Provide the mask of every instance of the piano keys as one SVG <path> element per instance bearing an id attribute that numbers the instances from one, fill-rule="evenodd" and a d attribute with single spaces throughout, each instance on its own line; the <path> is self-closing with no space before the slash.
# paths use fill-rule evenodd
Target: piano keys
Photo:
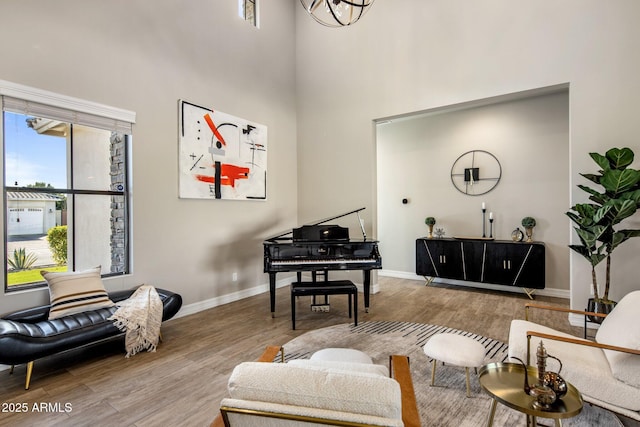
<path id="1" fill-rule="evenodd" d="M 361 219 L 359 223 L 363 234 L 363 239 L 349 239 L 349 229 L 335 225 L 325 225 L 326 222 L 361 211 L 363 208 L 324 220 L 317 223 L 296 228 L 291 231 L 271 238 L 264 241 L 264 272 L 269 274 L 271 314 L 275 315 L 276 274 L 280 272 L 297 272 L 299 281 L 301 281 L 301 273 L 305 271 L 312 272 L 314 282 L 317 272 L 325 272 L 333 270 L 362 270 L 363 276 L 365 311 L 368 312 L 370 297 L 370 273 L 372 269 L 382 269 L 382 263 L 377 241 L 367 239 Z"/>

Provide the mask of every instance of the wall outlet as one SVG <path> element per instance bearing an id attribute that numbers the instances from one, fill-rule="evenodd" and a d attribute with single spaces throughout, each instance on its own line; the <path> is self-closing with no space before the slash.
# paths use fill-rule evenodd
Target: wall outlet
<path id="1" fill-rule="evenodd" d="M 238 276 L 237 272 L 234 272 L 232 275 L 232 281 L 235 282 L 238 280 Z"/>

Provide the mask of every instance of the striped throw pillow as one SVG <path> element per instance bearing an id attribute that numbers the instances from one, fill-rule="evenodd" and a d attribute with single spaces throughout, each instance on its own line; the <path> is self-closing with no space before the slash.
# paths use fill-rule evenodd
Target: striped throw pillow
<path id="1" fill-rule="evenodd" d="M 50 307 L 49 320 L 72 314 L 96 309 L 106 307 L 111 307 L 115 305 L 109 298 L 101 278 L 101 266 L 83 271 L 73 272 L 49 272 L 45 270 L 41 271 L 41 274 L 47 282 L 49 287 L 51 309 Z"/>

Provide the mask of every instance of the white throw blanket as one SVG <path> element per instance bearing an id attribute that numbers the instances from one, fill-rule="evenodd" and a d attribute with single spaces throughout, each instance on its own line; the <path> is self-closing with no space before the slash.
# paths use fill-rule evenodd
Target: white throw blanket
<path id="1" fill-rule="evenodd" d="M 150 352 L 155 352 L 159 340 L 163 311 L 163 304 L 157 292 L 153 286 L 149 285 L 142 285 L 126 300 L 117 303 L 118 309 L 109 319 L 114 321 L 114 325 L 125 333 L 125 346 L 127 351 L 126 358 L 146 349 Z"/>

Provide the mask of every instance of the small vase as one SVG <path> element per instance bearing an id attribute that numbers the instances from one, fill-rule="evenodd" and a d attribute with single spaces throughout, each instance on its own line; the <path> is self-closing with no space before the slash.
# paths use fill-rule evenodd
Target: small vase
<path id="1" fill-rule="evenodd" d="M 533 231 L 533 227 L 525 227 L 525 233 L 527 237 L 526 242 L 532 242 Z"/>
<path id="2" fill-rule="evenodd" d="M 433 225 L 428 225 L 428 238 L 431 239 L 433 238 Z"/>

